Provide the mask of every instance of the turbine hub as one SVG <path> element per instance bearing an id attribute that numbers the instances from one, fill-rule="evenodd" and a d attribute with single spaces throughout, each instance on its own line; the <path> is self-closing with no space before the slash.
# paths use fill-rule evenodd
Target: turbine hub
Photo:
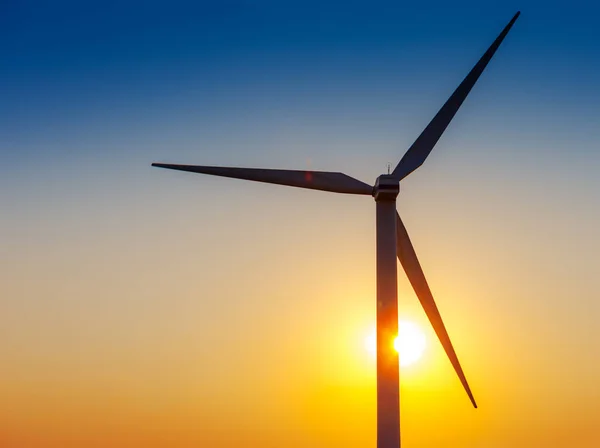
<path id="1" fill-rule="evenodd" d="M 382 175 L 377 178 L 375 185 L 373 189 L 373 195 L 376 201 L 395 201 L 400 189 L 399 185 L 399 181 L 392 175 Z"/>

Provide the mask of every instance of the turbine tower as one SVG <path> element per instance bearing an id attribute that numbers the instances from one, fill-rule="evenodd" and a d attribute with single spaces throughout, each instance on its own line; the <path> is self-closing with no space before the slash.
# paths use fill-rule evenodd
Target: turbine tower
<path id="1" fill-rule="evenodd" d="M 339 193 L 374 196 L 376 204 L 376 271 L 377 291 L 376 295 L 377 323 L 377 448 L 400 448 L 399 386 L 399 355 L 393 348 L 393 341 L 398 332 L 397 257 L 400 262 L 429 320 L 473 406 L 477 406 L 425 277 L 406 229 L 396 210 L 396 199 L 399 193 L 399 183 L 407 176 L 423 164 L 520 14 L 518 11 L 405 154 L 391 173 L 380 175 L 372 186 L 339 172 L 329 172 L 181 165 L 153 163 L 155 167 L 311 189 Z"/>

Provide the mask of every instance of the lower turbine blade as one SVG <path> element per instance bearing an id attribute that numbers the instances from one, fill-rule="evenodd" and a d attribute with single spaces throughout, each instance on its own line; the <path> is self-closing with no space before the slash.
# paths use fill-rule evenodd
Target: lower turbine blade
<path id="1" fill-rule="evenodd" d="M 168 164 L 153 163 L 152 166 L 170 169 L 246 180 L 304 188 L 340 193 L 366 195 L 371 195 L 373 190 L 372 186 L 339 172 L 331 172 L 288 170 L 224 167 Z"/>
<path id="2" fill-rule="evenodd" d="M 478 408 L 450 339 L 439 311 L 437 307 L 429 287 L 406 229 L 397 213 L 397 255 L 416 294 L 421 303 L 426 314 L 461 382 L 474 407 Z"/>

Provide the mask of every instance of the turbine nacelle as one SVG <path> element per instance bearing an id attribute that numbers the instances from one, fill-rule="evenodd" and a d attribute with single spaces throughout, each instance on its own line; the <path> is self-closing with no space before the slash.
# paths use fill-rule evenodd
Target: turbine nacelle
<path id="1" fill-rule="evenodd" d="M 375 184 L 373 188 L 373 196 L 375 199 L 375 201 L 379 201 L 383 200 L 388 201 L 395 201 L 395 200 L 399 193 L 399 183 L 398 179 L 394 176 L 390 174 L 386 175 L 385 174 L 378 177 Z"/>

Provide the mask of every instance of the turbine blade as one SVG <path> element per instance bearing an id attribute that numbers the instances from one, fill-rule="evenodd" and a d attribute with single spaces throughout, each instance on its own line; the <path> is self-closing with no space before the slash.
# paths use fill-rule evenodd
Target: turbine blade
<path id="1" fill-rule="evenodd" d="M 399 181 L 406 177 L 412 172 L 422 165 L 464 101 L 474 85 L 500 45 L 519 16 L 520 12 L 517 12 L 492 44 L 442 107 L 409 149 L 392 172 L 392 175 Z"/>
<path id="2" fill-rule="evenodd" d="M 342 173 L 332 172 L 266 169 L 244 168 L 185 165 L 153 163 L 152 166 L 183 171 L 261 182 L 282 185 L 340 193 L 353 194 L 371 195 L 374 187 Z"/>
<path id="3" fill-rule="evenodd" d="M 397 215 L 397 255 L 416 294 L 432 326 L 459 378 L 466 392 L 474 407 L 478 408 L 450 339 L 439 311 L 437 307 L 407 232 L 398 213 Z"/>

